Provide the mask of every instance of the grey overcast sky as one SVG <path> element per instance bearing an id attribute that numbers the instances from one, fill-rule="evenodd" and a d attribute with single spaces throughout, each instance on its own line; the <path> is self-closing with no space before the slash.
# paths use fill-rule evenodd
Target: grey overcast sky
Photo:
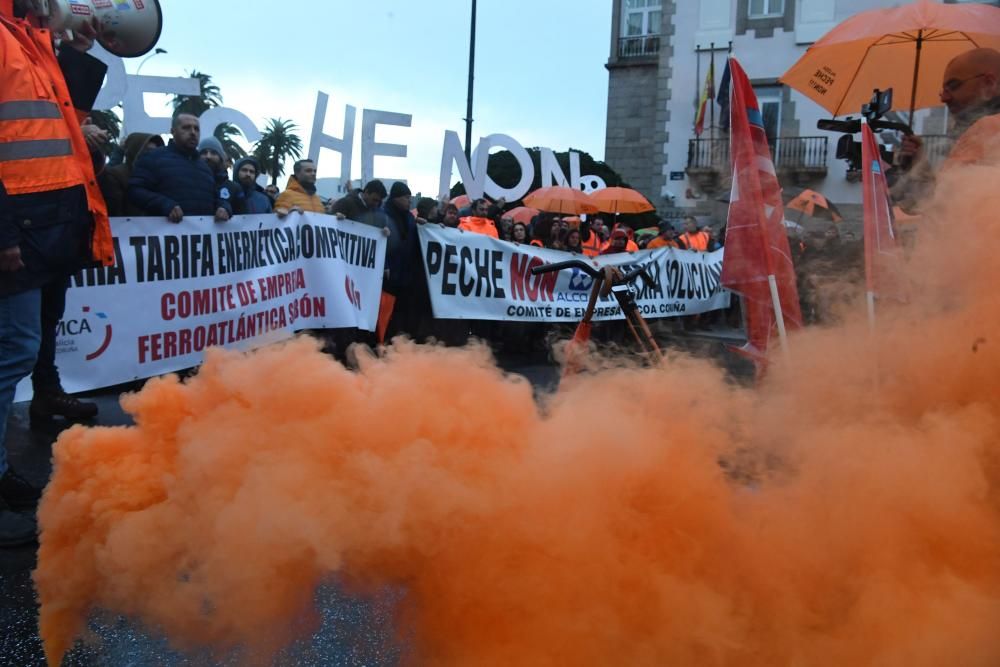
<path id="1" fill-rule="evenodd" d="M 169 52 L 153 57 L 142 67 L 142 75 L 181 76 L 194 69 L 210 74 L 222 93 L 225 105 L 244 112 L 262 128 L 266 118 L 279 117 L 295 121 L 307 151 L 318 90 L 330 94 L 326 133 L 341 137 L 345 103 L 358 108 L 351 179 L 360 179 L 361 108 L 413 114 L 412 128 L 379 127 L 376 141 L 407 144 L 408 157 L 375 159 L 376 177 L 408 179 L 413 190 L 436 196 L 444 130 L 456 130 L 464 142 L 464 134 L 471 0 L 279 0 L 161 0 L 165 25 L 158 45 Z M 608 76 L 604 66 L 608 56 L 612 1 L 608 0 L 478 0 L 473 144 L 490 133 L 509 134 L 525 147 L 544 146 L 558 151 L 577 147 L 603 160 Z M 339 155 L 323 150 L 319 166 L 319 177 L 339 177 Z M 148 110 L 155 115 L 162 100 L 147 100 Z M 141 59 L 126 61 L 126 70 L 133 74 Z"/>

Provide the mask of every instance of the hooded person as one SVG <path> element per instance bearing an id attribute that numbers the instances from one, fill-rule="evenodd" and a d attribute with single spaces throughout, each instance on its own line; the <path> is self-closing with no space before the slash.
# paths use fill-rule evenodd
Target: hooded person
<path id="1" fill-rule="evenodd" d="M 430 313 L 429 294 L 424 275 L 416 220 L 410 209 L 411 191 L 404 182 L 395 182 L 391 187 L 383 209 L 387 219 L 389 232 L 386 253 L 386 269 L 382 290 L 396 299 L 392 317 L 388 324 L 389 337 L 402 332 L 416 336 L 422 324 L 422 318 Z"/>
<path id="2" fill-rule="evenodd" d="M 165 146 L 164 141 L 160 135 L 141 133 L 130 133 L 123 143 L 124 161 L 120 164 L 107 167 L 98 174 L 98 182 L 107 204 L 109 216 L 115 217 L 128 216 L 141 216 L 145 214 L 143 210 L 129 201 L 127 196 L 128 182 L 137 159 L 146 151 Z"/>
<path id="3" fill-rule="evenodd" d="M 219 140 L 213 136 L 208 136 L 201 139 L 197 149 L 199 154 L 209 165 L 212 169 L 217 190 L 217 196 L 223 207 L 228 207 L 230 215 L 245 214 L 245 197 L 243 189 L 230 179 L 226 165 L 227 155 Z"/>
<path id="4" fill-rule="evenodd" d="M 288 183 L 285 190 L 278 197 L 273 208 L 280 218 L 292 212 L 306 212 L 325 213 L 326 210 L 322 200 L 316 190 L 316 169 L 315 164 L 312 160 L 305 159 L 294 162 L 293 175 L 289 177 Z"/>
<path id="5" fill-rule="evenodd" d="M 242 189 L 245 209 L 246 214 L 267 214 L 272 213 L 273 209 L 271 198 L 267 195 L 264 188 L 257 184 L 257 178 L 261 172 L 259 163 L 252 157 L 246 157 L 236 162 L 234 169 L 234 177 L 237 185 Z"/>

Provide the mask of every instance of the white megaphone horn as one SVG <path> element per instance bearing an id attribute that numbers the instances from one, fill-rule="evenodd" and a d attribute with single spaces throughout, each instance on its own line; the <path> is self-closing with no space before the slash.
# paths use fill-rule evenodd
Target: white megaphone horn
<path id="1" fill-rule="evenodd" d="M 46 17 L 49 29 L 55 32 L 75 31 L 85 24 L 96 19 L 98 34 L 97 40 L 108 52 L 120 57 L 136 57 L 144 55 L 152 49 L 159 39 L 162 27 L 162 15 L 159 0 L 31 0 L 39 15 Z"/>

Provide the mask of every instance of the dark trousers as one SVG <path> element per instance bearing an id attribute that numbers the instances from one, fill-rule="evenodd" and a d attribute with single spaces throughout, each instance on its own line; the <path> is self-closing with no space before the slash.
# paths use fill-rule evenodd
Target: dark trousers
<path id="1" fill-rule="evenodd" d="M 64 314 L 66 302 L 66 293 L 69 287 L 69 277 L 54 281 L 42 287 L 41 292 L 41 340 L 37 359 L 32 374 L 32 384 L 35 393 L 61 388 L 61 383 L 55 361 L 56 347 L 56 333 L 57 327 Z"/>

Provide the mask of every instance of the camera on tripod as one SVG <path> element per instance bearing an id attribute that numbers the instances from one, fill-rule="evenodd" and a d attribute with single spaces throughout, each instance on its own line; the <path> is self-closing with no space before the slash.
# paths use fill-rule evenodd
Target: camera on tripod
<path id="1" fill-rule="evenodd" d="M 854 139 L 853 135 L 861 131 L 862 120 L 849 117 L 844 120 L 824 119 L 817 122 L 817 129 L 838 132 L 844 134 L 837 142 L 836 158 L 846 160 L 850 171 L 857 171 L 861 169 L 862 155 L 861 142 Z M 873 131 L 886 130 L 900 131 L 908 135 L 913 135 L 912 128 L 904 122 L 882 120 L 883 116 L 892 109 L 892 88 L 883 91 L 876 88 L 869 103 L 863 105 L 861 109 L 861 117 L 865 119 Z M 893 161 L 893 153 L 885 145 L 880 145 L 881 158 L 890 165 Z"/>

